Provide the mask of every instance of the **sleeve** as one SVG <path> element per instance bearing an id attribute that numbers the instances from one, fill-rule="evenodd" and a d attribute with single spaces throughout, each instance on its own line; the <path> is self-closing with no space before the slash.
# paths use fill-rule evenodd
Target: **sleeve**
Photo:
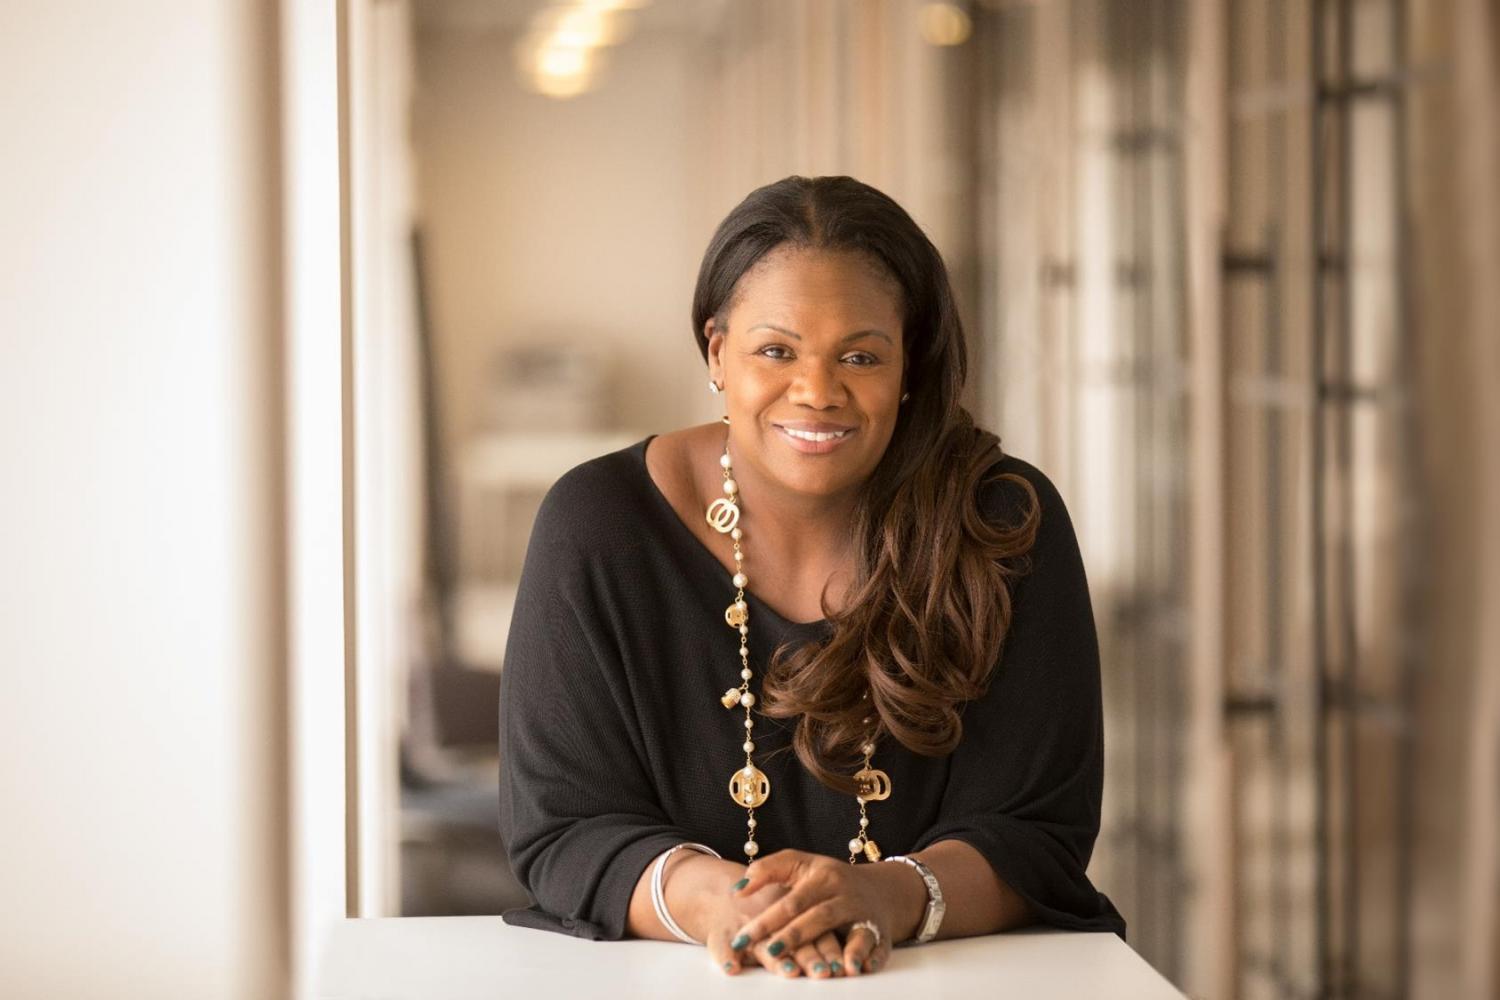
<path id="1" fill-rule="evenodd" d="M 1029 902 L 1042 923 L 1073 930 L 1108 931 L 1125 938 L 1125 922 L 1108 898 L 1096 890 L 1085 873 L 1099 829 L 1103 774 L 1103 729 L 1098 642 L 1083 564 L 1070 518 L 1055 487 L 1040 472 L 1023 464 L 1023 474 L 1037 490 L 1041 520 L 1030 556 L 1031 569 L 1015 586 L 1011 626 L 986 695 L 964 707 L 962 740 L 951 758 L 948 782 L 935 825 L 920 838 L 914 850 L 951 838 L 968 843 L 986 858 L 999 878 Z M 1017 499 L 1003 507 L 1018 509 L 1023 495 L 1018 485 L 1001 481 L 997 490 Z"/>
<path id="2" fill-rule="evenodd" d="M 506 912 L 505 921 L 591 939 L 617 940 L 624 936 L 630 900 L 639 877 L 653 858 L 672 845 L 693 839 L 668 821 L 650 780 L 623 663 L 609 630 L 607 608 L 591 583 L 591 565 L 574 546 L 580 520 L 569 515 L 567 477 L 550 492 L 538 515 L 524 565 L 501 678 L 499 812 L 501 838 L 518 879 L 536 901 L 533 908 Z"/>

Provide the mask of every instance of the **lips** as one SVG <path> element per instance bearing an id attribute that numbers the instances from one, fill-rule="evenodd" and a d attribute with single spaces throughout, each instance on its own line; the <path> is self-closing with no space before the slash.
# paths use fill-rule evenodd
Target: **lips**
<path id="1" fill-rule="evenodd" d="M 804 454 L 826 454 L 834 450 L 856 433 L 854 428 L 828 423 L 796 422 L 785 424 L 777 424 L 773 425 L 780 436 L 795 450 Z"/>

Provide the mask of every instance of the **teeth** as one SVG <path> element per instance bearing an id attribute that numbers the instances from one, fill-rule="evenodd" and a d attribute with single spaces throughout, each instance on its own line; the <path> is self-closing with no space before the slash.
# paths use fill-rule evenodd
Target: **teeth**
<path id="1" fill-rule="evenodd" d="M 849 431 L 831 432 L 808 432 L 786 428 L 782 428 L 788 435 L 799 439 L 814 442 L 821 442 L 838 439 L 846 435 Z"/>

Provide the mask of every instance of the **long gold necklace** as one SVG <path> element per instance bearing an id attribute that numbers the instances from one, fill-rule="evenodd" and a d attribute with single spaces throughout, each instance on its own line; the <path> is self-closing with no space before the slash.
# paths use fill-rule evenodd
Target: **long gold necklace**
<path id="1" fill-rule="evenodd" d="M 706 520 L 718 533 L 730 535 L 733 547 L 735 600 L 725 609 L 725 623 L 738 632 L 738 653 L 741 667 L 739 685 L 726 690 L 719 700 L 727 710 L 738 705 L 744 709 L 744 767 L 735 771 L 729 782 L 730 796 L 737 805 L 746 810 L 747 836 L 743 849 L 748 860 L 754 860 L 760 849 L 756 839 L 757 820 L 754 812 L 770 798 L 770 780 L 754 763 L 755 750 L 753 709 L 757 697 L 749 690 L 753 673 L 749 664 L 749 611 L 745 595 L 749 580 L 744 571 L 743 531 L 740 527 L 739 488 L 734 478 L 727 437 L 725 448 L 720 458 L 725 496 L 714 500 L 707 509 Z M 859 814 L 857 835 L 848 842 L 849 863 L 853 864 L 862 856 L 872 862 L 881 860 L 880 848 L 869 835 L 868 802 L 889 799 L 893 788 L 886 772 L 871 767 L 875 746 L 873 737 L 862 746 L 863 766 L 854 776 Z"/>

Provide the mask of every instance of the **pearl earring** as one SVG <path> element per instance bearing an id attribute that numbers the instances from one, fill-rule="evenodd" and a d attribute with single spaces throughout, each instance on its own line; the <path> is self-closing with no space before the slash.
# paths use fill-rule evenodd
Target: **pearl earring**
<path id="1" fill-rule="evenodd" d="M 709 391 L 716 395 L 722 391 L 722 387 L 718 383 L 711 379 L 709 381 Z"/>

